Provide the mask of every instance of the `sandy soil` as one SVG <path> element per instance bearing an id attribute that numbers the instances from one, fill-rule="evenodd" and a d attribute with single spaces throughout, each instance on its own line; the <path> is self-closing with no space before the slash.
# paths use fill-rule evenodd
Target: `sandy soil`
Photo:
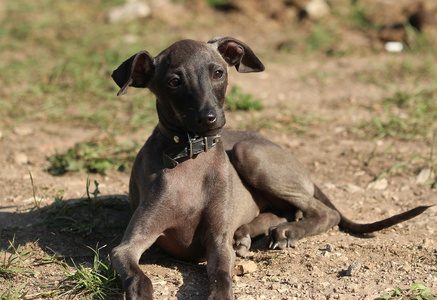
<path id="1" fill-rule="evenodd" d="M 307 166 L 315 181 L 345 215 L 362 222 L 377 220 L 419 205 L 437 204 L 437 192 L 435 188 L 417 183 L 415 174 L 426 166 L 423 160 L 414 160 L 404 169 L 388 174 L 380 184 L 372 187 L 375 177 L 397 164 L 416 155 L 430 156 L 431 146 L 427 138 L 406 141 L 389 137 L 377 141 L 357 135 L 352 130 L 359 120 L 370 119 L 372 112 L 371 107 L 392 91 L 357 79 L 353 74 L 366 71 L 384 63 L 401 64 L 407 59 L 406 55 L 384 53 L 335 57 L 304 57 L 292 54 L 287 58 L 279 60 L 269 57 L 270 46 L 264 46 L 262 38 L 234 30 L 237 35 L 262 54 L 266 69 L 264 73 L 246 75 L 231 71 L 230 84 L 237 85 L 261 99 L 265 108 L 258 112 L 229 112 L 227 128 L 238 128 L 244 123 L 256 128 L 262 122 L 269 121 L 270 127 L 261 129 L 262 133 L 295 155 Z M 103 134 L 98 129 L 65 124 L 30 123 L 21 125 L 0 137 L 0 187 L 0 222 L 2 246 L 6 248 L 9 240 L 15 239 L 15 244 L 26 245 L 32 252 L 22 263 L 22 267 L 35 273 L 18 275 L 13 279 L 0 279 L 0 292 L 11 286 L 16 288 L 26 281 L 27 299 L 38 298 L 37 294 L 58 287 L 65 278 L 62 266 L 55 263 L 45 263 L 44 258 L 55 255 L 72 256 L 76 262 L 90 265 L 93 253 L 89 248 L 106 245 L 101 251 L 103 255 L 119 242 L 130 215 L 129 208 L 125 201 L 128 190 L 129 172 L 110 171 L 105 176 L 89 174 L 90 181 L 98 180 L 101 196 L 116 196 L 122 201 L 107 205 L 105 198 L 99 200 L 99 206 L 78 206 L 76 213 L 86 215 L 100 224 L 91 232 L 72 232 L 68 226 L 51 227 L 41 222 L 48 219 L 56 195 L 63 194 L 64 201 L 85 197 L 87 176 L 83 171 L 55 177 L 43 171 L 48 166 L 47 157 L 51 154 L 64 151 L 75 144 Z M 235 299 L 376 299 L 383 294 L 388 294 L 397 286 L 407 290 L 414 283 L 423 283 L 437 294 L 437 208 L 433 207 L 417 218 L 368 236 L 354 236 L 334 228 L 327 233 L 303 239 L 295 248 L 280 250 L 267 250 L 268 238 L 262 238 L 256 241 L 249 256 L 236 262 L 253 261 L 257 269 L 245 275 L 234 276 Z M 205 264 L 184 263 L 170 257 L 154 247 L 142 258 L 142 267 L 154 284 L 156 299 L 203 299 L 208 293 Z M 293 115 L 314 117 L 308 126 L 290 124 Z M 143 131 L 123 138 L 144 141 L 149 128 Z M 32 174 L 37 200 L 42 199 L 39 205 L 46 209 L 33 209 L 35 202 L 29 173 Z M 416 84 L 393 80 L 393 89 Z M 357 266 L 351 276 L 346 276 L 346 270 L 352 265 Z M 198 39 L 207 39 L 206 33 L 199 30 Z"/>

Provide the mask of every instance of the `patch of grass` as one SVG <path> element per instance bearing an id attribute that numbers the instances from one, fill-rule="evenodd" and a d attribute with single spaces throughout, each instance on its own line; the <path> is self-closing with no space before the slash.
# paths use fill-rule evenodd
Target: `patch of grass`
<path id="1" fill-rule="evenodd" d="M 414 283 L 410 289 L 404 290 L 398 287 L 395 287 L 393 292 L 391 294 L 385 295 L 381 295 L 381 298 L 386 300 L 393 299 L 405 299 L 428 300 L 435 300 L 436 298 L 432 295 L 432 291 L 428 288 L 422 283 Z"/>
<path id="2" fill-rule="evenodd" d="M 49 193 L 53 191 L 54 188 L 50 188 L 45 191 L 41 194 L 41 190 L 35 186 L 32 174 L 29 170 L 29 176 L 30 178 L 32 191 L 33 207 L 29 208 L 29 211 L 38 210 L 42 208 L 42 203 Z M 61 189 L 62 190 L 57 190 L 55 193 L 55 198 L 62 198 L 65 191 Z"/>
<path id="3" fill-rule="evenodd" d="M 330 26 L 325 23 L 321 22 L 317 22 L 311 32 L 306 39 L 305 43 L 307 52 L 322 52 L 326 54 L 332 55 L 337 53 L 336 49 L 336 45 L 339 39 L 337 32 L 334 27 Z"/>
<path id="4" fill-rule="evenodd" d="M 407 167 L 411 162 L 410 160 L 406 161 L 403 161 L 391 167 L 386 171 L 382 173 L 376 177 L 375 181 L 377 181 L 398 170 L 402 169 L 406 169 Z"/>
<path id="5" fill-rule="evenodd" d="M 435 141 L 434 136 L 434 132 L 431 132 L 430 145 L 430 151 L 429 158 L 421 155 L 413 155 L 410 159 L 403 160 L 387 169 L 387 170 L 376 176 L 374 181 L 377 181 L 383 178 L 400 170 L 405 170 L 411 174 L 411 176 L 417 175 L 422 171 L 429 168 L 429 175 L 436 171 L 437 163 L 434 159 L 434 145 Z M 434 188 L 437 181 L 437 177 L 429 179 L 425 181 L 419 183 L 423 185 L 428 185 Z M 376 148 L 376 145 L 371 154 L 367 163 L 372 159 L 373 159 Z M 417 170 L 417 165 L 421 166 L 419 170 Z M 415 163 L 416 167 L 412 167 Z M 392 144 L 388 147 L 391 148 Z"/>
<path id="6" fill-rule="evenodd" d="M 72 260 L 75 270 L 76 271 L 71 271 L 64 267 L 64 271 L 67 278 L 62 284 L 61 289 L 66 291 L 59 296 L 83 297 L 97 299 L 109 299 L 116 296 L 120 297 L 122 293 L 122 289 L 118 282 L 118 276 L 111 266 L 109 259 L 100 256 L 99 251 L 101 249 L 97 248 L 96 250 L 92 249 L 94 252 L 94 259 L 91 267 L 87 267 L 83 265 L 78 265 Z"/>
<path id="7" fill-rule="evenodd" d="M 55 197 L 55 202 L 50 206 L 42 209 L 43 219 L 41 223 L 51 228 L 57 228 L 62 232 L 66 232 L 74 234 L 80 234 L 86 236 L 100 232 L 105 233 L 110 227 L 110 220 L 106 219 L 105 213 L 109 210 L 128 210 L 129 204 L 115 197 L 107 199 L 101 200 L 97 197 L 100 192 L 98 189 L 98 182 L 94 180 L 94 190 L 90 192 L 90 180 L 87 180 L 86 189 L 87 198 L 76 201 L 66 201 L 59 197 Z M 117 224 L 124 227 L 127 224 Z"/>
<path id="8" fill-rule="evenodd" d="M 111 78 L 112 71 L 125 60 L 145 47 L 152 53 L 157 53 L 162 46 L 175 38 L 170 30 L 166 30 L 164 24 L 159 24 L 161 34 L 149 35 L 158 28 L 157 22 L 143 26 L 147 21 L 143 19 L 120 26 L 120 24 L 108 24 L 105 20 L 105 12 L 124 2 L 118 0 L 106 1 L 102 0 L 90 1 L 81 0 L 65 1 L 42 0 L 30 3 L 26 0 L 6 1 L 1 8 L 5 10 L 0 21 L 0 37 L 2 41 L 0 45 L 0 80 L 5 88 L 0 91 L 0 126 L 10 127 L 24 121 L 79 122 L 84 125 L 96 126 L 109 130 L 131 130 L 136 127 L 149 124 L 137 124 L 135 120 L 145 121 L 145 115 L 153 116 L 153 98 L 148 94 L 130 92 L 129 98 L 116 98 L 118 88 Z M 122 125 L 114 123 L 114 116 L 126 121 Z M 139 109 L 131 109 L 134 105 Z"/>
<path id="9" fill-rule="evenodd" d="M 36 194 L 36 190 L 33 179 L 32 173 L 29 171 L 30 180 L 31 180 L 32 191 L 32 195 L 34 202 L 35 207 L 39 209 L 42 201 L 43 199 L 43 197 L 41 197 L 38 199 L 37 200 Z"/>
<path id="10" fill-rule="evenodd" d="M 359 5 L 358 5 L 357 1 L 351 1 L 349 13 L 347 19 L 351 24 L 354 27 L 358 29 L 369 30 L 373 30 L 377 29 L 369 20 L 365 13 L 365 9 Z"/>
<path id="11" fill-rule="evenodd" d="M 428 35 L 422 33 L 408 22 L 404 25 L 405 30 L 407 34 L 407 46 L 409 51 L 412 52 L 426 52 L 435 53 L 435 48 L 432 41 L 428 39 Z"/>
<path id="12" fill-rule="evenodd" d="M 109 141 L 110 142 L 98 143 L 93 142 L 77 143 L 74 147 L 69 149 L 64 153 L 58 153 L 51 155 L 48 159 L 50 165 L 46 171 L 52 175 L 62 175 L 68 172 L 76 172 L 84 170 L 89 173 L 95 173 L 104 174 L 109 169 L 114 169 L 120 171 L 124 171 L 130 168 L 135 158 L 138 148 L 137 144 L 128 145 L 126 144 L 119 144 Z"/>
<path id="13" fill-rule="evenodd" d="M 370 66 L 364 70 L 357 71 L 352 75 L 359 80 L 367 84 L 372 84 L 384 88 L 388 87 L 395 83 L 399 82 L 403 84 L 407 82 L 415 85 L 423 81 L 433 81 L 437 79 L 437 70 L 435 67 L 435 60 L 433 55 L 424 55 L 423 58 L 418 61 L 414 60 L 412 56 L 408 56 L 400 62 L 396 60 L 390 60 L 384 63 L 379 62 L 373 66 Z"/>
<path id="14" fill-rule="evenodd" d="M 400 138 L 405 140 L 423 138 L 427 134 L 437 128 L 437 103 L 435 100 L 437 96 L 437 87 L 425 89 L 413 93 L 409 93 L 401 91 L 397 91 L 392 97 L 388 97 L 382 100 L 382 111 L 375 111 L 375 115 L 371 121 L 360 122 L 355 131 L 369 137 L 379 139 L 387 136 Z"/>
<path id="15" fill-rule="evenodd" d="M 34 272 L 23 269 L 22 266 L 23 262 L 31 256 L 32 251 L 29 247 L 20 245 L 16 246 L 14 239 L 11 241 L 9 241 L 9 247 L 5 250 L 0 250 L 0 277 L 7 278 L 9 279 L 14 277 L 15 275 L 23 273 L 34 274 Z"/>
<path id="16" fill-rule="evenodd" d="M 231 89 L 228 95 L 225 100 L 227 110 L 232 111 L 239 111 L 237 110 L 245 111 L 262 110 L 263 108 L 262 103 L 261 105 L 261 100 L 255 98 L 252 94 L 243 92 L 241 87 L 234 85 Z"/>
<path id="17" fill-rule="evenodd" d="M 39 209 L 41 208 L 41 204 L 42 202 L 45 198 L 53 189 L 54 188 L 47 189 L 42 195 L 38 195 L 37 197 L 37 190 L 39 191 L 35 185 L 34 182 L 33 177 L 31 172 L 29 170 L 29 175 L 31 183 L 32 191 L 32 197 L 34 205 L 30 210 Z M 59 190 L 55 192 L 57 195 L 61 195 L 65 192 L 63 190 Z"/>
<path id="18" fill-rule="evenodd" d="M 35 299 L 45 298 L 56 299 L 60 298 L 77 299 L 120 299 L 122 292 L 115 271 L 111 269 L 109 260 L 98 252 L 104 247 L 91 250 L 95 253 L 93 259 L 88 258 L 89 256 L 76 256 L 81 258 L 86 257 L 85 264 L 77 264 L 72 258 L 70 266 L 66 262 L 66 258 L 54 251 L 54 255 L 33 256 L 34 248 L 28 245 L 24 246 L 18 245 L 12 240 L 6 250 L 0 250 L 0 281 L 11 280 L 18 274 L 35 274 L 35 272 L 26 270 L 30 257 L 37 265 L 55 264 L 62 268 L 66 279 L 59 284 L 46 284 L 39 286 L 40 292 L 30 295 L 25 284 L 18 286 L 11 286 L 0 291 L 0 299 Z M 87 179 L 86 186 L 86 194 L 84 199 L 65 201 L 60 197 L 56 197 L 53 204 L 39 209 L 42 221 L 37 225 L 44 225 L 50 228 L 50 232 L 66 238 L 77 236 L 85 238 L 92 234 L 92 239 L 103 240 L 109 239 L 111 244 L 114 240 L 114 232 L 120 229 L 120 233 L 116 238 L 120 238 L 121 229 L 126 227 L 130 216 L 125 217 L 126 222 L 113 222 L 113 215 L 128 212 L 130 204 L 121 197 L 99 197 L 100 193 L 98 182 Z M 47 246 L 45 250 L 52 250 Z"/>
<path id="19" fill-rule="evenodd" d="M 307 133 L 309 128 L 320 122 L 324 122 L 323 118 L 313 113 L 303 114 L 298 115 L 291 112 L 287 109 L 283 108 L 281 114 L 277 114 L 273 116 L 268 114 L 252 115 L 243 122 L 240 122 L 238 129 L 249 129 L 255 131 L 259 131 L 262 129 L 272 129 L 283 132 L 291 133 L 297 135 L 302 135 Z"/>
<path id="20" fill-rule="evenodd" d="M 22 283 L 18 288 L 14 289 L 10 286 L 5 291 L 0 294 L 0 299 L 3 300 L 14 300 L 25 299 L 28 293 L 22 291 L 27 284 L 28 283 Z"/>
<path id="21" fill-rule="evenodd" d="M 293 132 L 299 135 L 304 134 L 307 132 L 308 128 L 312 126 L 316 123 L 324 120 L 322 118 L 314 113 L 310 113 L 308 114 L 297 115 L 293 114 L 288 117 L 290 118 L 284 118 L 281 120 L 281 124 L 283 125 L 285 130 L 288 131 Z"/>
<path id="22" fill-rule="evenodd" d="M 86 187 L 86 193 L 88 200 L 91 200 L 91 196 L 90 195 L 91 193 L 96 201 L 97 197 L 100 193 L 99 189 L 98 188 L 99 184 L 96 179 L 95 181 L 94 179 L 94 187 L 95 185 L 94 191 L 90 193 L 90 184 L 91 182 L 89 178 L 87 178 Z"/>
<path id="23" fill-rule="evenodd" d="M 228 0 L 205 0 L 205 1 L 209 6 L 214 7 L 219 7 L 219 8 L 221 7 L 230 5 L 230 1 Z"/>

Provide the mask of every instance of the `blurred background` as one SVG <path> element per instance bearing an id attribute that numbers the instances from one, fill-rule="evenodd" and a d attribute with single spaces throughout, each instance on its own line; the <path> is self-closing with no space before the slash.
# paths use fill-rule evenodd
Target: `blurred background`
<path id="1" fill-rule="evenodd" d="M 57 297 L 75 284 L 62 286 L 65 270 L 84 270 L 75 265 L 64 266 L 59 259 L 72 256 L 92 266 L 88 247 L 95 249 L 97 240 L 108 245 L 104 253 L 120 240 L 128 219 L 121 211 L 128 211 L 126 204 L 130 168 L 137 152 L 157 123 L 154 98 L 148 90 L 130 89 L 127 95 L 116 97 L 118 88 L 111 78 L 112 71 L 137 51 L 146 50 L 155 55 L 177 40 L 188 39 L 207 41 L 214 36 L 231 36 L 247 43 L 267 67 L 264 73 L 240 74 L 231 69 L 226 103 L 227 128 L 257 130 L 296 155 L 308 168 L 314 179 L 346 214 L 364 221 L 398 212 L 416 205 L 436 203 L 434 137 L 437 126 L 437 0 L 55 0 L 1 0 L 0 5 L 0 266 L 0 294 L 3 299 L 50 297 Z M 435 289 L 436 244 L 430 237 L 435 233 L 435 210 L 428 215 L 389 233 L 398 236 L 395 243 L 388 238 L 380 240 L 364 259 L 360 248 L 345 246 L 341 252 L 351 260 L 337 261 L 344 269 L 355 257 L 366 264 L 369 281 L 356 283 L 355 288 L 337 281 L 337 265 L 330 265 L 317 257 L 307 257 L 305 251 L 320 248 L 315 241 L 308 240 L 308 248 L 295 249 L 296 257 L 305 257 L 317 268 L 293 264 L 293 254 L 284 254 L 282 265 L 251 279 L 239 279 L 247 285 L 236 289 L 237 294 L 266 295 L 283 300 L 283 283 L 294 298 L 338 299 L 337 295 L 369 295 L 358 299 L 374 299 L 401 282 L 405 287 L 420 281 Z M 116 204 L 84 205 L 68 211 L 66 203 L 73 199 L 94 199 L 108 195 L 116 200 L 119 194 L 124 202 Z M 176 295 L 183 281 L 173 278 L 173 285 L 162 285 L 157 278 L 158 296 Z M 421 265 L 411 263 L 404 271 L 392 272 L 388 260 L 402 264 L 412 256 L 423 257 Z M 306 291 L 288 276 L 281 277 L 286 271 L 305 278 L 310 290 Z M 342 242 L 345 234 L 323 236 L 329 243 Z M 198 266 L 179 264 L 177 268 L 192 268 L 185 272 L 199 273 Z M 327 285 L 319 286 L 317 271 L 326 278 Z M 273 258 L 266 252 L 257 258 L 259 263 Z M 19 244 L 30 251 L 24 253 L 16 250 Z M 264 282 L 272 274 L 280 279 Z M 406 250 L 400 254 L 399 240 Z M 42 252 L 28 256 L 9 256 Z M 206 292 L 200 288 L 200 299 Z M 16 269 L 37 272 L 30 274 Z M 193 294 L 187 286 L 186 295 Z M 34 227 L 42 221 L 44 227 Z M 383 252 L 393 254 L 388 259 Z M 119 285 L 115 294 L 120 297 Z"/>
<path id="2" fill-rule="evenodd" d="M 174 41 L 186 38 L 208 41 L 212 36 L 231 36 L 242 40 L 251 46 L 266 63 L 267 67 L 293 58 L 310 62 L 316 60 L 326 61 L 332 58 L 355 56 L 376 56 L 387 51 L 415 54 L 424 62 L 434 51 L 437 3 L 432 0 L 411 0 L 393 1 L 371 0 L 276 0 L 272 1 L 242 0 L 171 0 L 45 1 L 3 0 L 0 5 L 1 70 L 0 113 L 2 134 L 5 135 L 21 122 L 32 121 L 69 122 L 98 126 L 110 132 L 141 127 L 149 117 L 148 106 L 143 102 L 144 92 L 138 97 L 132 94 L 128 100 L 115 98 L 116 88 L 109 75 L 123 61 L 140 50 L 146 50 L 155 55 Z M 406 76 L 401 69 L 395 76 Z M 289 65 L 290 73 L 294 66 Z"/>

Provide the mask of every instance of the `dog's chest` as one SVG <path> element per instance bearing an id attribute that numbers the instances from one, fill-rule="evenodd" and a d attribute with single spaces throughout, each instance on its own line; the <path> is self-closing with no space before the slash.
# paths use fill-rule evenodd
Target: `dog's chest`
<path id="1" fill-rule="evenodd" d="M 213 203 L 222 199 L 216 199 L 219 193 L 218 189 L 223 188 L 221 172 L 216 167 L 210 168 L 205 164 L 209 161 L 200 155 L 192 160 L 183 162 L 174 168 L 166 170 L 164 176 L 163 180 L 166 192 L 165 207 L 165 222 L 168 222 L 167 227 L 156 242 L 169 253 L 178 257 L 188 259 L 203 259 L 205 254 L 203 242 L 206 227 L 202 229 L 207 222 L 206 212 L 214 205 Z"/>
<path id="2" fill-rule="evenodd" d="M 165 180 L 166 190 L 170 192 L 177 203 L 176 204 L 180 209 L 189 208 L 195 206 L 197 210 L 201 210 L 204 204 L 208 203 L 212 195 L 223 185 L 224 177 L 220 169 L 210 160 L 205 159 L 205 153 L 195 158 L 184 162 L 172 169 L 167 170 L 165 174 Z"/>

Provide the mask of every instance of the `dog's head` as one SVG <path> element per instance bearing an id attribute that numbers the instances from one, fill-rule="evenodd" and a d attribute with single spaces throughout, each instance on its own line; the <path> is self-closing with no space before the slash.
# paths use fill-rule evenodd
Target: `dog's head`
<path id="1" fill-rule="evenodd" d="M 225 118 L 223 109 L 227 84 L 228 67 L 235 66 L 238 71 L 242 73 L 264 71 L 264 66 L 249 47 L 242 42 L 232 38 L 226 37 L 224 38 L 213 38 L 207 44 L 191 40 L 183 40 L 175 43 L 155 57 L 144 51 L 139 52 L 127 60 L 113 72 L 112 77 L 120 88 L 118 95 L 125 94 L 129 86 L 141 88 L 148 88 L 157 96 L 157 109 L 160 122 L 169 129 L 179 132 L 186 132 L 203 136 L 217 134 L 225 124 Z"/>

